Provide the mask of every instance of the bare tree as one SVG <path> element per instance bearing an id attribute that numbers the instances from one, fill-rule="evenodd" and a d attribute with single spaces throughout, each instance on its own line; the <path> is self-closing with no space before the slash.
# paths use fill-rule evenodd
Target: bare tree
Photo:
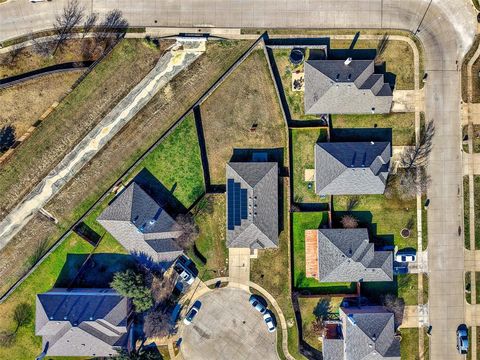
<path id="1" fill-rule="evenodd" d="M 359 196 L 351 196 L 348 198 L 347 207 L 347 211 L 351 211 L 355 209 L 358 205 L 360 201 L 360 200 Z"/>
<path id="2" fill-rule="evenodd" d="M 23 48 L 18 44 L 13 44 L 10 51 L 2 56 L 0 60 L 2 65 L 13 66 L 16 64 L 16 60 L 23 50 Z"/>
<path id="3" fill-rule="evenodd" d="M 147 337 L 164 337 L 169 335 L 173 333 L 175 329 L 175 325 L 170 321 L 172 315 L 163 310 L 161 306 L 157 306 L 156 308 L 149 311 L 145 318 L 144 323 L 144 332 Z"/>
<path id="4" fill-rule="evenodd" d="M 95 33 L 95 38 L 98 46 L 102 46 L 104 51 L 113 46 L 122 38 L 127 30 L 129 25 L 127 21 L 123 16 L 122 12 L 118 9 L 114 9 L 107 13 L 104 19 L 99 26 L 99 31 Z"/>
<path id="5" fill-rule="evenodd" d="M 61 14 L 57 15 L 55 20 L 54 27 L 56 34 L 55 44 L 53 52 L 54 56 L 59 49 L 64 46 L 66 41 L 71 38 L 74 28 L 79 25 L 83 18 L 84 14 L 84 8 L 80 6 L 78 0 L 69 0 L 67 4 L 65 5 Z"/>
<path id="6" fill-rule="evenodd" d="M 193 218 L 190 214 L 179 214 L 176 219 L 177 224 L 181 227 L 182 234 L 176 241 L 177 243 L 182 249 L 187 250 L 191 248 L 194 244 L 197 238 L 199 233 L 198 228 Z"/>
<path id="7" fill-rule="evenodd" d="M 83 24 L 83 33 L 82 38 L 84 38 L 95 26 L 97 22 L 98 18 L 97 14 L 95 13 L 90 13 L 92 14 L 88 15 Z"/>
<path id="8" fill-rule="evenodd" d="M 358 226 L 358 221 L 356 218 L 351 215 L 344 215 L 341 220 L 341 225 L 342 223 L 343 228 L 347 229 L 351 229 L 359 227 Z"/>
<path id="9" fill-rule="evenodd" d="M 388 294 L 383 297 L 383 305 L 390 311 L 394 314 L 394 318 L 395 328 L 397 328 L 402 322 L 404 312 L 405 304 L 404 300 L 403 298 L 399 298 L 396 296 L 392 294 Z"/>
<path id="10" fill-rule="evenodd" d="M 153 276 L 151 283 L 151 289 L 153 298 L 156 304 L 164 304 L 169 301 L 172 295 L 175 285 L 175 278 L 171 275 L 164 274 L 157 276 Z"/>
<path id="11" fill-rule="evenodd" d="M 406 200 L 413 199 L 419 194 L 425 194 L 430 180 L 429 176 L 427 175 L 424 167 L 417 168 L 405 169 L 400 170 L 397 174 L 396 187 L 396 192 L 398 196 L 401 200 Z"/>
<path id="12" fill-rule="evenodd" d="M 435 131 L 434 121 L 430 121 L 426 123 L 424 130 L 423 130 L 418 143 L 416 146 L 407 148 L 402 154 L 400 158 L 400 166 L 408 171 L 413 168 L 417 168 L 428 165 L 428 158 L 432 148 L 432 142 Z"/>
<path id="13" fill-rule="evenodd" d="M 17 332 L 19 328 L 28 324 L 33 318 L 33 309 L 31 305 L 27 303 L 20 303 L 15 307 L 14 311 L 13 318 L 16 324 L 16 328 L 14 332 L 15 333 Z"/>

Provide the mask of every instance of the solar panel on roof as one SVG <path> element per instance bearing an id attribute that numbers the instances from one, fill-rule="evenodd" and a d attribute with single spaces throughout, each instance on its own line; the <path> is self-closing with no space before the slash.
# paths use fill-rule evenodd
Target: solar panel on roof
<path id="1" fill-rule="evenodd" d="M 228 230 L 234 230 L 234 180 L 232 179 L 228 179 L 227 186 L 227 226 Z"/>
<path id="2" fill-rule="evenodd" d="M 241 218 L 243 219 L 247 219 L 248 215 L 248 206 L 247 193 L 247 189 L 241 189 Z"/>
<path id="3" fill-rule="evenodd" d="M 241 203 L 240 199 L 241 197 L 241 190 L 240 183 L 235 183 L 234 200 L 235 198 L 234 205 L 235 221 L 235 225 L 241 225 L 241 218 L 240 207 Z"/>

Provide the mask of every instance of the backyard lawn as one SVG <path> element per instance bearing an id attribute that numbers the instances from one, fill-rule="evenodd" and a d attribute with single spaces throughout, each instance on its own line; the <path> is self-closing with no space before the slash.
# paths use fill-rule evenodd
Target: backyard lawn
<path id="1" fill-rule="evenodd" d="M 291 132 L 292 154 L 293 160 L 293 182 L 294 202 L 299 203 L 328 202 L 328 197 L 322 198 L 315 194 L 315 186 L 314 182 L 305 182 L 305 169 L 315 169 L 314 156 L 314 147 L 317 142 L 323 142 L 327 141 L 327 130 L 324 128 L 316 128 L 314 129 L 292 129 Z"/>
<path id="2" fill-rule="evenodd" d="M 279 103 L 264 54 L 262 50 L 254 50 L 251 54 L 201 106 L 201 118 L 206 144 L 210 175 L 212 184 L 225 184 L 225 164 L 231 159 L 235 149 L 276 149 L 281 152 L 278 167 L 282 167 L 287 155 L 284 151 L 287 141 L 287 134 Z"/>
<path id="3" fill-rule="evenodd" d="M 199 228 L 199 236 L 195 243 L 196 249 L 190 251 L 188 255 L 193 259 L 201 277 L 205 281 L 217 277 L 228 276 L 228 266 L 227 261 L 228 255 L 228 251 L 226 247 L 226 207 L 224 194 L 207 194 L 199 203 L 193 211 L 196 223 Z"/>
<path id="4" fill-rule="evenodd" d="M 391 141 L 393 146 L 415 145 L 415 117 L 414 113 L 390 113 L 388 114 L 348 115 L 331 115 L 332 130 L 332 141 Z"/>
<path id="5" fill-rule="evenodd" d="M 21 303 L 26 303 L 30 305 L 34 311 L 35 305 L 35 298 L 36 294 L 50 290 L 59 279 L 62 272 L 68 272 L 73 273 L 78 269 L 79 263 L 70 263 L 73 269 L 65 269 L 64 267 L 68 257 L 77 256 L 82 258 L 92 251 L 93 247 L 85 241 L 74 235 L 72 235 L 55 250 L 17 289 L 4 303 L 0 304 L 0 311 L 2 315 L 0 318 L 0 332 L 14 330 L 14 324 L 12 316 L 15 306 Z M 13 343 L 10 347 L 0 346 L 0 358 L 5 359 L 34 359 L 41 351 L 41 338 L 34 335 L 34 319 L 32 318 L 28 325 L 20 328 Z"/>
<path id="6" fill-rule="evenodd" d="M 328 212 L 294 212 L 292 221 L 293 225 L 293 250 L 294 288 L 308 292 L 318 294 L 338 294 L 354 292 L 356 288 L 354 283 L 322 283 L 315 279 L 305 277 L 305 230 L 316 229 L 320 228 L 328 224 Z"/>
<path id="7" fill-rule="evenodd" d="M 403 201 L 394 198 L 388 199 L 383 195 L 364 195 L 360 196 L 334 196 L 333 200 L 334 204 L 334 222 L 338 225 L 343 215 L 350 214 L 359 220 L 359 227 L 368 227 L 370 232 L 371 241 L 379 245 L 396 245 L 399 249 L 408 248 L 417 248 L 416 213 L 416 200 Z M 403 238 L 400 233 L 403 228 L 410 228 L 410 236 L 407 238 Z"/>
<path id="8" fill-rule="evenodd" d="M 285 95 L 289 108 L 291 116 L 293 120 L 310 120 L 319 119 L 318 115 L 306 115 L 304 112 L 304 91 L 292 91 L 292 73 L 298 72 L 303 74 L 304 70 L 304 65 L 303 63 L 297 66 L 294 65 L 290 62 L 289 57 L 292 49 L 273 49 L 273 56 L 280 75 Z M 305 59 L 308 59 L 309 52 L 307 48 L 305 55 Z"/>
<path id="9" fill-rule="evenodd" d="M 392 294 L 404 299 L 406 305 L 418 305 L 418 274 L 401 274 L 394 276 L 394 280 L 389 282 L 363 282 L 361 285 L 361 293 L 372 301 L 374 302 L 381 303 L 383 297 L 387 294 Z"/>

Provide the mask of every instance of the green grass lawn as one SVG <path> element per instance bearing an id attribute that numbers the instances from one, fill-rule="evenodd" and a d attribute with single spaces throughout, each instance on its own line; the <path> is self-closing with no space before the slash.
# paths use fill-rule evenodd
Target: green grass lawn
<path id="1" fill-rule="evenodd" d="M 463 184 L 464 192 L 464 233 L 465 247 L 470 250 L 470 213 L 469 184 L 469 180 L 468 176 L 464 176 Z M 475 203 L 474 201 L 475 235 L 475 249 L 480 249 L 480 188 L 480 176 L 475 174 L 474 179 L 474 195 Z"/>
<path id="2" fill-rule="evenodd" d="M 463 183 L 464 205 L 464 244 L 466 249 L 470 249 L 470 210 L 469 205 L 470 207 L 469 188 L 469 177 L 464 175 L 463 179 Z"/>
<path id="3" fill-rule="evenodd" d="M 203 210 L 199 210 L 195 215 L 195 221 L 199 229 L 199 236 L 195 243 L 196 249 L 192 249 L 188 254 L 194 261 L 201 277 L 205 281 L 217 277 L 228 276 L 228 263 L 227 265 L 228 252 L 225 241 L 226 237 L 226 227 L 225 194 L 209 194 L 199 203 Z"/>
<path id="4" fill-rule="evenodd" d="M 298 289 L 308 291 L 312 293 L 323 294 L 333 294 L 350 293 L 355 290 L 355 283 L 322 283 L 315 279 L 305 277 L 305 230 L 313 229 L 317 229 L 328 223 L 328 212 L 293 212 L 293 258 L 294 264 L 293 268 L 294 272 L 294 287 Z"/>
<path id="5" fill-rule="evenodd" d="M 419 342 L 418 340 L 419 334 L 419 328 L 410 328 L 406 329 L 400 329 L 401 339 L 400 345 L 401 355 L 401 360 L 419 360 L 419 350 L 418 346 Z"/>
<path id="6" fill-rule="evenodd" d="M 423 304 L 427 304 L 428 303 L 429 289 L 429 279 L 427 274 L 422 274 L 423 278 Z"/>
<path id="7" fill-rule="evenodd" d="M 2 315 L 0 318 L 0 331 L 9 331 L 14 328 L 14 324 L 12 320 L 12 313 L 17 304 L 24 302 L 35 308 L 35 298 L 36 294 L 46 292 L 52 288 L 62 273 L 66 271 L 64 268 L 68 256 L 74 255 L 85 256 L 92 251 L 93 247 L 85 241 L 74 235 L 72 235 L 59 246 L 17 289 L 4 303 L 0 304 L 0 311 Z M 0 358 L 5 359 L 34 359 L 41 351 L 41 338 L 34 335 L 34 318 L 26 326 L 20 328 L 14 342 L 11 347 L 0 346 Z M 71 264 L 73 273 L 75 269 L 79 264 Z"/>
<path id="8" fill-rule="evenodd" d="M 402 274 L 400 275 L 395 275 L 393 281 L 387 282 L 363 282 L 361 285 L 361 293 L 372 301 L 377 302 L 381 302 L 384 295 L 388 294 L 392 294 L 404 299 L 406 305 L 418 305 L 418 274 Z"/>
<path id="9" fill-rule="evenodd" d="M 387 114 L 349 115 L 331 115 L 332 131 L 332 140 L 337 141 L 361 141 L 392 141 L 392 146 L 397 146 L 414 145 L 415 141 L 415 117 L 414 113 L 391 113 Z M 365 130 L 357 130 L 362 127 Z"/>
<path id="10" fill-rule="evenodd" d="M 314 182 L 305 182 L 305 169 L 315 169 L 314 158 L 314 147 L 317 142 L 325 142 L 327 139 L 327 130 L 323 128 L 316 128 L 314 129 L 291 129 L 291 135 L 293 166 L 293 182 L 294 202 L 299 203 L 328 202 L 328 197 L 322 198 L 315 194 L 315 186 Z"/>
<path id="11" fill-rule="evenodd" d="M 416 200 L 402 201 L 395 199 L 388 199 L 382 195 L 364 195 L 353 198 L 358 201 L 353 209 L 348 209 L 351 204 L 352 196 L 333 196 L 334 221 L 338 226 L 342 216 L 348 213 L 357 218 L 359 222 L 359 227 L 367 227 L 370 231 L 371 241 L 379 244 L 390 245 L 395 244 L 399 249 L 406 248 L 417 248 L 416 213 Z M 408 225 L 412 226 L 409 238 L 402 238 L 400 231 Z"/>
<path id="12" fill-rule="evenodd" d="M 298 72 L 302 73 L 304 70 L 304 65 L 302 64 L 295 66 L 290 62 L 289 57 L 291 50 L 289 49 L 274 49 L 273 52 L 274 59 L 280 75 L 286 99 L 288 104 L 292 119 L 295 120 L 311 120 L 320 118 L 316 115 L 306 115 L 304 112 L 304 91 L 292 91 L 292 73 Z M 305 58 L 308 58 L 308 49 L 307 52 Z"/>

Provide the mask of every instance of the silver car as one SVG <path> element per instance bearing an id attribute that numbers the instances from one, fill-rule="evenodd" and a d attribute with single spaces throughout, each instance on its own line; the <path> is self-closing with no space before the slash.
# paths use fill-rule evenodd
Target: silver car
<path id="1" fill-rule="evenodd" d="M 275 332 L 276 328 L 276 325 L 272 315 L 270 312 L 271 311 L 266 311 L 263 315 L 264 320 L 270 333 Z"/>
<path id="2" fill-rule="evenodd" d="M 258 296 L 254 295 L 251 295 L 249 301 L 250 303 L 256 310 L 262 314 L 266 314 L 265 313 L 267 310 L 265 306 L 260 300 Z"/>

